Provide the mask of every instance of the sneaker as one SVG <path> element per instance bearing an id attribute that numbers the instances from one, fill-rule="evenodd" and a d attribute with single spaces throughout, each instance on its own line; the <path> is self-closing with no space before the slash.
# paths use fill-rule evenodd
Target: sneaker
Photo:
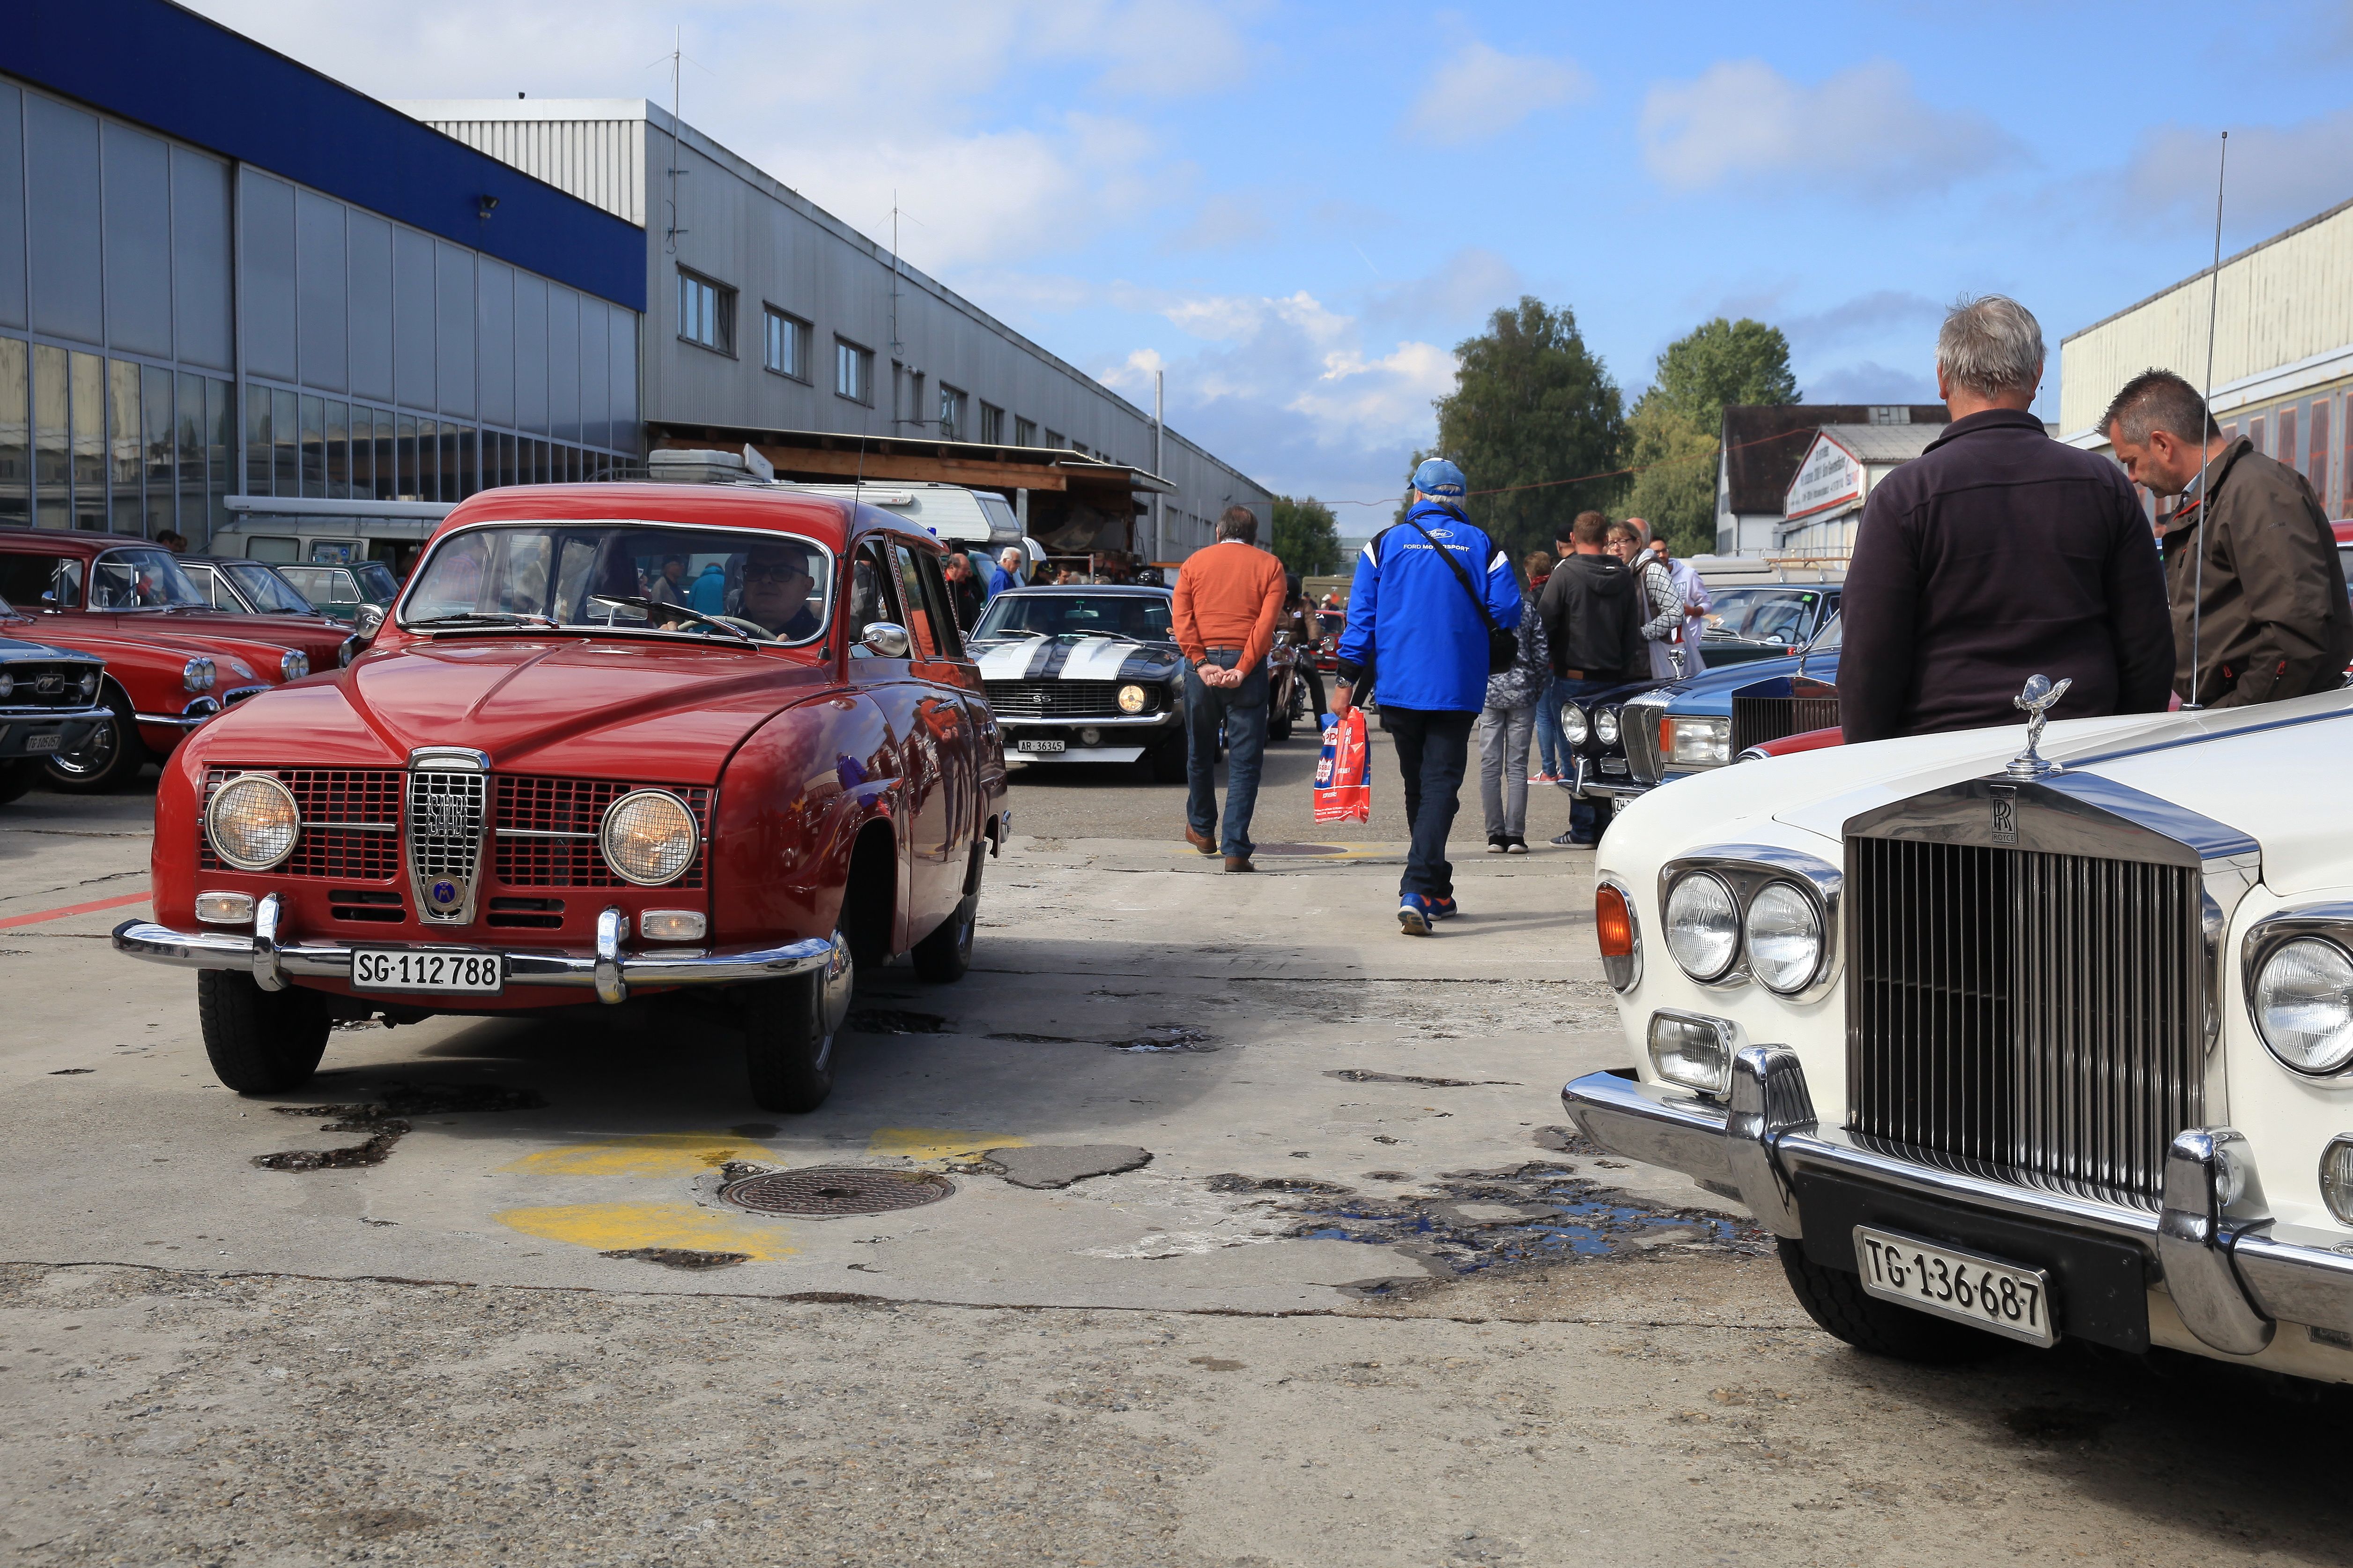
<path id="1" fill-rule="evenodd" d="M 1532 784 L 1556 784 L 1560 781 L 1556 775 L 1548 771 L 1542 771 L 1530 775 L 1528 782 Z"/>
<path id="2" fill-rule="evenodd" d="M 1428 900 L 1430 917 L 1433 922 L 1451 919 L 1461 913 L 1455 898 L 1449 897 Z"/>
<path id="3" fill-rule="evenodd" d="M 1598 837 L 1580 837 L 1572 830 L 1555 837 L 1548 842 L 1557 847 L 1595 847 L 1599 841 Z"/>
<path id="4" fill-rule="evenodd" d="M 1506 835 L 1492 834 L 1488 837 L 1487 847 L 1487 853 L 1506 853 L 1509 840 Z"/>
<path id="5" fill-rule="evenodd" d="M 1431 902 L 1419 895 L 1407 894 L 1402 897 L 1398 915 L 1402 933 L 1411 936 L 1428 936 L 1433 924 Z"/>
<path id="6" fill-rule="evenodd" d="M 1524 837 L 1519 836 L 1508 836 L 1505 841 L 1505 853 L 1525 855 L 1530 852 Z"/>

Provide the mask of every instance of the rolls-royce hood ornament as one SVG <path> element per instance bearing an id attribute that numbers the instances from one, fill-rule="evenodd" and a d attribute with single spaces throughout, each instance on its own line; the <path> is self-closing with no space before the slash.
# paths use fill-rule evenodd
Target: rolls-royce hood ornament
<path id="1" fill-rule="evenodd" d="M 2040 757 L 2037 749 L 2048 719 L 2048 714 L 2072 685 L 2072 678 L 2060 679 L 2055 685 L 2042 674 L 2035 674 L 2026 683 L 2020 695 L 2012 700 L 2015 706 L 2029 715 L 2025 750 L 2007 765 L 2006 775 L 2017 779 L 2038 779 L 2061 771 L 2060 765 Z"/>

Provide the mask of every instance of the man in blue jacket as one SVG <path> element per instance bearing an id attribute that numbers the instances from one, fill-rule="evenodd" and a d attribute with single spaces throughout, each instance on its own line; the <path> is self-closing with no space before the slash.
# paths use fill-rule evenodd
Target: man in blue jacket
<path id="1" fill-rule="evenodd" d="M 1349 710 L 1355 688 L 1368 675 L 1377 683 L 1383 721 L 1398 752 L 1411 845 L 1400 889 L 1399 925 L 1407 935 L 1428 935 L 1433 923 L 1458 912 L 1446 847 L 1466 770 L 1469 736 L 1484 702 L 1489 667 L 1489 626 L 1515 629 L 1522 612 L 1522 595 L 1507 558 L 1462 511 L 1466 480 L 1453 462 L 1433 458 L 1417 467 L 1407 518 L 1368 542 L 1356 564 L 1336 661 L 1335 715 Z"/>

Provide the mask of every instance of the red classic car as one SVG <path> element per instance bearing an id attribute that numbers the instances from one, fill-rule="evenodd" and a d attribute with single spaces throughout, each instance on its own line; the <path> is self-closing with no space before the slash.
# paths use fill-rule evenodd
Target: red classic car
<path id="1" fill-rule="evenodd" d="M 242 1094 L 292 1089 L 316 1070 L 332 1019 L 551 1012 L 594 1003 L 662 1009 L 714 1003 L 745 1038 L 753 1097 L 767 1110 L 807 1111 L 825 1100 L 856 967 L 909 952 L 924 979 L 957 980 L 968 965 L 984 860 L 1007 832 L 1003 749 L 975 665 L 964 655 L 934 538 L 882 510 L 777 487 L 616 483 L 492 490 L 459 505 L 440 526 L 372 645 L 346 668 L 266 694 L 199 730 L 169 765 L 158 796 L 153 885 L 155 919 L 118 928 L 115 946 L 136 957 L 195 968 L 204 1043 L 221 1082 Z M 721 582 L 689 608 L 670 580 L 698 581 L 709 568 Z"/>
<path id="2" fill-rule="evenodd" d="M 32 617 L 33 628 L 18 633 L 89 650 L 105 660 L 108 689 L 100 702 L 118 715 L 95 730 L 79 752 L 53 758 L 47 765 L 51 784 L 67 789 L 102 790 L 130 782 L 149 761 L 168 757 L 186 731 L 255 693 L 347 659 L 358 645 L 347 628 L 317 616 L 258 617 L 218 613 L 182 571 L 172 552 L 153 544 L 103 536 L 11 530 L 0 532 L 0 597 Z"/>

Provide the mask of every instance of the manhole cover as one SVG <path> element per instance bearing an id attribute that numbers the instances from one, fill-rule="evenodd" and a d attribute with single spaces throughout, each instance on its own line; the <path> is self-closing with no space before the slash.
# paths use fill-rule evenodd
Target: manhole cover
<path id="1" fill-rule="evenodd" d="M 726 1185 L 720 1194 L 724 1201 L 753 1212 L 820 1216 L 882 1213 L 924 1205 L 954 1194 L 955 1185 L 944 1176 L 926 1173 L 852 1167 L 818 1167 L 754 1175 Z"/>

